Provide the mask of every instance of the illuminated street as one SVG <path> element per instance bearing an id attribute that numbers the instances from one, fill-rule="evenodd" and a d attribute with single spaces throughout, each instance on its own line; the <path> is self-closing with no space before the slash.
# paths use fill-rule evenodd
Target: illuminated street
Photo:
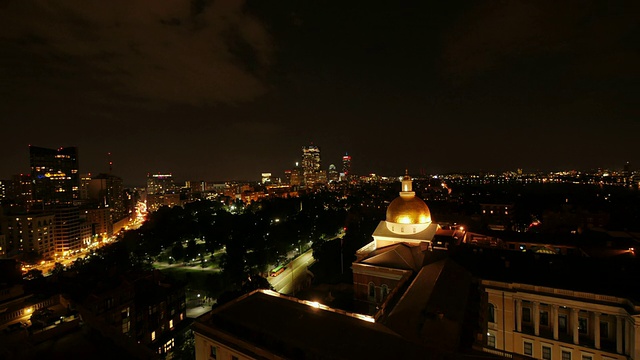
<path id="1" fill-rule="evenodd" d="M 268 280 L 273 287 L 275 291 L 285 294 L 292 294 L 294 290 L 300 288 L 308 278 L 307 268 L 315 262 L 315 260 L 312 255 L 312 250 L 310 249 L 296 258 L 286 265 L 286 269 L 282 273 L 275 277 L 269 277 Z M 291 286 L 295 283 L 295 288 Z"/>

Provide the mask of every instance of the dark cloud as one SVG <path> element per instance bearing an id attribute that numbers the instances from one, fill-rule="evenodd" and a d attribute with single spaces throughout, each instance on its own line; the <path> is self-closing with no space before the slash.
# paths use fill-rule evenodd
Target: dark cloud
<path id="1" fill-rule="evenodd" d="M 556 62 L 554 66 L 570 72 L 578 71 L 581 75 L 596 76 L 601 74 L 607 76 L 614 72 L 636 71 L 630 65 L 638 60 L 638 45 L 633 39 L 639 35 L 637 22 L 640 6 L 632 2 L 622 3 L 607 3 L 576 1 L 550 2 L 508 1 L 504 2 L 484 2 L 460 17 L 447 34 L 447 44 L 443 56 L 446 69 L 451 73 L 463 76 L 504 67 L 531 57 L 553 57 Z M 616 63 L 623 66 L 611 67 Z"/>
<path id="2" fill-rule="evenodd" d="M 46 93 L 61 88 L 102 88 L 97 93 L 86 95 L 111 101 L 110 92 L 142 101 L 197 104 L 222 102 L 228 103 L 249 101 L 265 93 L 267 88 L 261 78 L 271 65 L 273 51 L 271 38 L 258 20 L 244 12 L 242 2 L 222 1 L 208 2 L 194 13 L 191 0 L 169 2 L 116 0 L 91 2 L 67 0 L 55 1 L 8 1 L 0 12 L 0 31 L 2 42 L 9 45 L 0 50 L 3 78 L 22 83 L 29 92 Z"/>
<path id="3" fill-rule="evenodd" d="M 26 144 L 54 147 L 80 145 L 82 172 L 103 170 L 107 151 L 113 152 L 114 170 L 133 183 L 142 182 L 147 172 L 170 171 L 180 178 L 223 179 L 238 178 L 255 179 L 261 171 L 281 172 L 300 158 L 300 147 L 312 141 L 322 147 L 324 167 L 338 162 L 346 150 L 353 155 L 354 170 L 361 173 L 398 174 L 406 168 L 430 171 L 583 168 L 622 165 L 626 160 L 640 164 L 635 145 L 639 130 L 637 99 L 640 51 L 637 1 L 619 2 L 577 1 L 501 1 L 479 2 L 412 1 L 401 4 L 376 1 L 234 1 L 212 0 L 152 1 L 36 1 L 0 0 L 0 113 L 10 135 L 0 142 L 0 178 L 24 170 L 28 165 Z"/>

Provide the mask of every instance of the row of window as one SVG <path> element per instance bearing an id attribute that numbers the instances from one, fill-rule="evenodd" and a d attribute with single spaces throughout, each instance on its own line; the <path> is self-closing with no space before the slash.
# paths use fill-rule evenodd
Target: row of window
<path id="1" fill-rule="evenodd" d="M 589 318 L 578 316 L 578 330 L 580 335 L 589 335 Z M 565 333 L 568 331 L 568 314 L 558 314 L 558 330 Z M 600 337 L 605 339 L 610 337 L 610 323 L 606 321 L 600 321 Z M 522 322 L 528 324 L 532 323 L 532 309 L 528 307 L 522 307 Z M 549 327 L 550 325 L 549 316 L 549 312 L 544 310 L 540 310 L 539 321 L 540 326 Z M 488 322 L 493 323 L 496 321 L 495 314 L 495 306 L 489 302 L 488 307 Z"/>
<path id="2" fill-rule="evenodd" d="M 541 347 L 541 358 L 544 360 L 552 360 L 552 350 L 551 346 L 543 345 Z M 528 355 L 529 356 L 534 357 L 533 350 L 533 343 L 525 340 L 523 350 L 524 355 Z M 572 351 L 563 349 L 561 352 L 561 360 L 572 360 Z M 581 356 L 581 360 L 593 360 L 593 355 L 584 354 Z"/>
<path id="3" fill-rule="evenodd" d="M 541 348 L 541 358 L 544 360 L 552 360 L 552 346 L 542 345 Z M 534 357 L 533 342 L 524 341 L 523 348 L 523 354 L 529 356 Z M 496 347 L 496 339 L 494 334 L 488 332 L 487 341 L 487 346 L 494 348 Z M 572 351 L 563 349 L 561 353 L 562 360 L 572 360 Z M 580 360 L 593 360 L 593 355 L 583 354 Z"/>

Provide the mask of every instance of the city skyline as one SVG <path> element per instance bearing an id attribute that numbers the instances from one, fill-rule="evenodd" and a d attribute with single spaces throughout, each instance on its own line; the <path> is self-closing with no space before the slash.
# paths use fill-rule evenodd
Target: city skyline
<path id="1" fill-rule="evenodd" d="M 618 175 L 624 173 L 635 173 L 635 167 L 627 161 L 619 166 L 607 167 L 599 167 L 588 169 L 556 169 L 543 171 L 539 169 L 526 169 L 518 168 L 495 171 L 487 171 L 483 169 L 467 170 L 452 170 L 445 172 L 428 172 L 423 168 L 405 168 L 403 172 L 408 172 L 412 175 L 429 176 L 465 174 L 469 175 L 476 174 L 494 175 L 517 174 L 521 175 L 536 174 L 547 174 L 575 172 L 580 173 L 596 173 Z M 383 174 L 372 172 L 367 172 L 360 174 L 350 171 L 352 157 L 346 153 L 342 157 L 340 162 L 321 163 L 319 145 L 302 146 L 303 151 L 300 159 L 280 173 L 273 173 L 274 178 L 279 179 L 288 183 L 292 171 L 298 169 L 301 179 L 305 179 L 303 173 L 305 158 L 308 157 L 307 152 L 311 149 L 317 159 L 313 160 L 315 163 L 314 167 L 319 174 L 324 174 L 321 182 L 331 179 L 324 179 L 333 169 L 338 176 L 349 175 L 366 177 L 370 175 L 374 175 L 391 178 L 396 177 L 400 178 L 402 174 Z M 50 149 L 29 145 L 30 154 L 36 149 L 40 151 L 47 151 L 52 153 L 73 151 L 75 164 L 80 170 L 78 174 L 82 176 L 96 177 L 105 176 L 116 176 L 119 174 L 112 174 L 112 168 L 111 153 L 108 154 L 109 166 L 107 173 L 98 171 L 87 172 L 78 166 L 78 156 L 79 149 L 75 147 L 60 147 L 56 149 Z M 126 186 L 140 187 L 149 186 L 148 181 L 150 177 L 173 177 L 173 171 L 158 171 L 154 172 L 146 172 L 144 179 L 124 179 Z M 179 175 L 175 178 L 178 182 L 186 181 L 258 181 L 266 173 L 262 172 L 249 178 L 194 179 Z M 13 174 L 1 180 L 15 179 L 16 176 L 33 176 L 32 172 L 28 166 L 26 171 Z M 337 173 L 336 163 L 341 167 L 341 172 Z M 45 175 L 39 175 L 38 178 L 44 178 Z M 39 168 L 34 168 L 36 172 L 39 173 Z M 350 169 L 346 175 L 345 169 Z"/>
<path id="2" fill-rule="evenodd" d="M 233 3 L 186 1 L 160 5 L 154 2 L 89 4 L 61 0 L 54 5 L 6 2 L 0 15 L 3 44 L 0 54 L 0 102 L 4 139 L 1 145 L 0 180 L 28 171 L 28 144 L 47 148 L 78 147 L 81 172 L 106 173 L 113 160 L 113 172 L 129 183 L 143 183 L 146 173 L 171 172 L 181 179 L 255 179 L 264 171 L 281 174 L 299 160 L 299 147 L 313 143 L 323 147 L 323 169 L 334 163 L 339 169 L 345 152 L 353 156 L 353 173 L 402 174 L 407 167 L 413 172 L 498 171 L 521 168 L 531 170 L 621 168 L 625 162 L 640 164 L 634 141 L 640 131 L 634 93 L 640 75 L 636 65 L 639 59 L 634 2 L 600 5 L 593 2 L 565 3 L 416 3 L 401 9 L 398 5 L 370 2 L 357 4 L 285 2 L 269 6 L 259 2 Z"/>

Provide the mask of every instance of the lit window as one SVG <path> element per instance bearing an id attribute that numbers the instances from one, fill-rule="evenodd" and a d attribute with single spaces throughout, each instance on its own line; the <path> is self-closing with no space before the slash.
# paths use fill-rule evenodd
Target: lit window
<path id="1" fill-rule="evenodd" d="M 156 332 L 154 330 L 151 334 L 151 341 L 155 341 L 156 336 Z"/>
<path id="2" fill-rule="evenodd" d="M 171 320 L 170 319 L 169 324 L 170 329 L 173 329 L 174 325 L 173 324 L 173 320 Z"/>
<path id="3" fill-rule="evenodd" d="M 588 334 L 588 319 L 584 317 L 579 317 L 578 326 L 579 324 L 579 333 L 582 334 Z"/>
<path id="4" fill-rule="evenodd" d="M 487 338 L 487 345 L 488 347 L 495 348 L 496 346 L 496 338 L 494 334 L 488 333 Z"/>

